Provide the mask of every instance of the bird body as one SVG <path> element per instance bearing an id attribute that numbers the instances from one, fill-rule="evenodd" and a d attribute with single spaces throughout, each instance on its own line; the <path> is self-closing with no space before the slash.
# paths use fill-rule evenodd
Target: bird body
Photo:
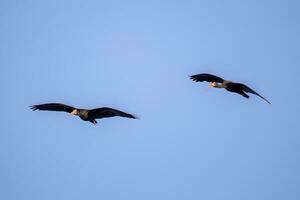
<path id="1" fill-rule="evenodd" d="M 218 88 L 223 88 L 230 92 L 236 93 L 246 98 L 249 98 L 249 95 L 245 93 L 250 93 L 254 94 L 258 96 L 264 100 L 268 103 L 271 104 L 268 100 L 259 94 L 249 87 L 244 84 L 240 83 L 236 83 L 231 81 L 225 80 L 224 79 L 217 76 L 205 73 L 201 73 L 203 74 L 192 75 L 190 78 L 194 81 L 199 82 L 207 81 L 205 82 L 210 82 L 211 87 Z"/>
<path id="2" fill-rule="evenodd" d="M 246 94 L 243 89 L 243 85 L 239 83 L 234 83 L 230 82 L 228 83 L 227 83 L 225 88 L 227 91 L 239 94 L 246 98 L 249 98 L 249 95 Z"/>
<path id="3" fill-rule="evenodd" d="M 97 123 L 97 121 L 95 120 L 90 119 L 89 114 L 89 110 L 85 109 L 77 109 L 78 111 L 78 115 L 81 119 L 85 121 L 89 121 L 93 123 Z"/>
<path id="4" fill-rule="evenodd" d="M 137 118 L 133 115 L 120 111 L 119 110 L 107 107 L 98 108 L 89 110 L 90 109 L 81 109 L 70 106 L 64 104 L 56 103 L 49 103 L 47 104 L 34 105 L 30 107 L 33 111 L 37 110 L 46 111 L 60 111 L 67 112 L 73 115 L 79 116 L 82 120 L 92 122 L 90 123 L 96 124 L 98 124 L 97 123 L 96 119 L 107 118 L 116 116 L 130 118 L 135 119 Z"/>

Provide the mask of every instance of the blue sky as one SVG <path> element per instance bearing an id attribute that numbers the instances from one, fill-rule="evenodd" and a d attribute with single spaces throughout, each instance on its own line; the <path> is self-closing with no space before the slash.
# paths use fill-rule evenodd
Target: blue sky
<path id="1" fill-rule="evenodd" d="M 299 187 L 300 182 L 299 111 L 300 92 L 298 86 L 300 33 L 299 24 L 299 1 L 286 0 L 240 1 L 229 0 L 188 1 L 27 1 L 0 1 L 0 80 L 2 113 L 1 119 L 0 150 L 0 200 L 97 199 L 113 200 L 118 199 L 152 199 L 261 200 L 300 199 Z M 48 102 L 61 102 L 80 107 L 88 108 L 108 106 L 138 115 L 142 120 L 115 118 L 101 120 L 96 127 L 64 113 L 31 112 L 29 105 Z M 204 84 L 192 82 L 187 76 L 203 72 L 216 74 L 230 80 L 246 83 L 271 101 L 271 106 L 254 95 L 248 100 L 224 90 L 210 89 Z"/>

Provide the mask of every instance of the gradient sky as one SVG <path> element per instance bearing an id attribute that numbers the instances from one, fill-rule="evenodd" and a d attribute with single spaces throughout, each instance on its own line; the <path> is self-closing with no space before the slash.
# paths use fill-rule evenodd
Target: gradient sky
<path id="1" fill-rule="evenodd" d="M 1 91 L 0 176 L 0 200 L 79 200 L 90 199 L 117 200 L 121 199 L 138 200 L 180 200 L 184 199 L 195 200 L 296 200 L 300 199 L 300 133 L 299 114 L 300 90 L 298 86 L 300 70 L 299 50 L 300 42 L 300 1 L 279 0 L 241 1 L 237 0 L 177 1 L 166 0 L 132 1 L 111 0 L 107 1 L 67 1 L 1 0 L 0 5 L 0 87 Z M 31 112 L 29 105 L 48 102 L 61 102 L 75 106 L 88 108 L 108 106 L 136 114 L 141 120 L 119 118 L 103 119 L 96 126 L 64 113 Z M 190 81 L 188 75 L 204 72 L 215 74 L 231 80 L 246 83 L 271 101 L 271 106 L 252 94 L 249 100 L 223 90 L 211 89 L 206 85 Z"/>

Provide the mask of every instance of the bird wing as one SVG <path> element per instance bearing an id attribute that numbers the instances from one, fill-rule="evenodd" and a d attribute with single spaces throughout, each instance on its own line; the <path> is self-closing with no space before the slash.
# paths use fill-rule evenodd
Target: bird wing
<path id="1" fill-rule="evenodd" d="M 102 107 L 104 108 L 99 108 L 90 110 L 89 113 L 89 117 L 92 118 L 96 119 L 105 118 L 113 117 L 117 116 L 131 118 L 135 119 L 138 118 L 130 114 L 114 109 L 106 107 Z"/>
<path id="2" fill-rule="evenodd" d="M 190 76 L 190 77 L 193 81 L 200 82 L 206 81 L 209 82 L 214 82 L 223 83 L 224 79 L 221 78 L 217 76 L 209 74 L 203 73 L 201 74 L 199 74 Z"/>
<path id="3" fill-rule="evenodd" d="M 47 103 L 49 104 L 45 104 L 35 105 L 31 106 L 31 108 L 34 112 L 36 110 L 47 111 L 61 111 L 71 113 L 75 108 L 64 104 L 56 103 Z"/>
<path id="4" fill-rule="evenodd" d="M 244 84 L 240 84 L 244 92 L 250 93 L 254 94 L 258 96 L 264 100 L 268 103 L 271 104 L 267 99 L 256 92 L 252 89 L 246 85 Z"/>

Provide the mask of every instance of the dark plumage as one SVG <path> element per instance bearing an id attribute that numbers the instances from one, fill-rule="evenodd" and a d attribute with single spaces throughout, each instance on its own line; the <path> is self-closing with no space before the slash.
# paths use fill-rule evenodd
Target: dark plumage
<path id="1" fill-rule="evenodd" d="M 214 82 L 223 83 L 224 79 L 221 78 L 217 76 L 209 74 L 203 73 L 201 74 L 199 74 L 190 76 L 190 77 L 193 81 L 200 82 L 206 81 L 209 82 Z"/>
<path id="2" fill-rule="evenodd" d="M 61 111 L 70 113 L 70 114 L 79 116 L 82 120 L 86 121 L 90 121 L 91 123 L 96 124 L 97 123 L 96 119 L 106 118 L 118 116 L 121 117 L 125 117 L 127 118 L 138 119 L 133 115 L 111 108 L 105 107 L 88 110 L 89 109 L 81 109 L 70 106 L 64 104 L 56 103 L 49 103 L 47 104 L 34 105 L 30 107 L 33 111 L 37 110 L 46 111 Z"/>
<path id="3" fill-rule="evenodd" d="M 250 93 L 254 94 L 258 96 L 264 100 L 268 103 L 271 104 L 267 99 L 262 96 L 246 85 L 241 83 L 233 83 L 235 82 L 225 80 L 217 76 L 209 74 L 203 73 L 201 74 L 199 74 L 190 76 L 190 77 L 193 81 L 200 82 L 206 81 L 211 83 L 210 85 L 215 88 L 224 88 L 228 91 L 236 93 L 241 95 L 246 98 L 250 98 L 248 97 L 250 96 L 245 93 Z M 220 83 L 222 84 L 217 84 Z"/>

